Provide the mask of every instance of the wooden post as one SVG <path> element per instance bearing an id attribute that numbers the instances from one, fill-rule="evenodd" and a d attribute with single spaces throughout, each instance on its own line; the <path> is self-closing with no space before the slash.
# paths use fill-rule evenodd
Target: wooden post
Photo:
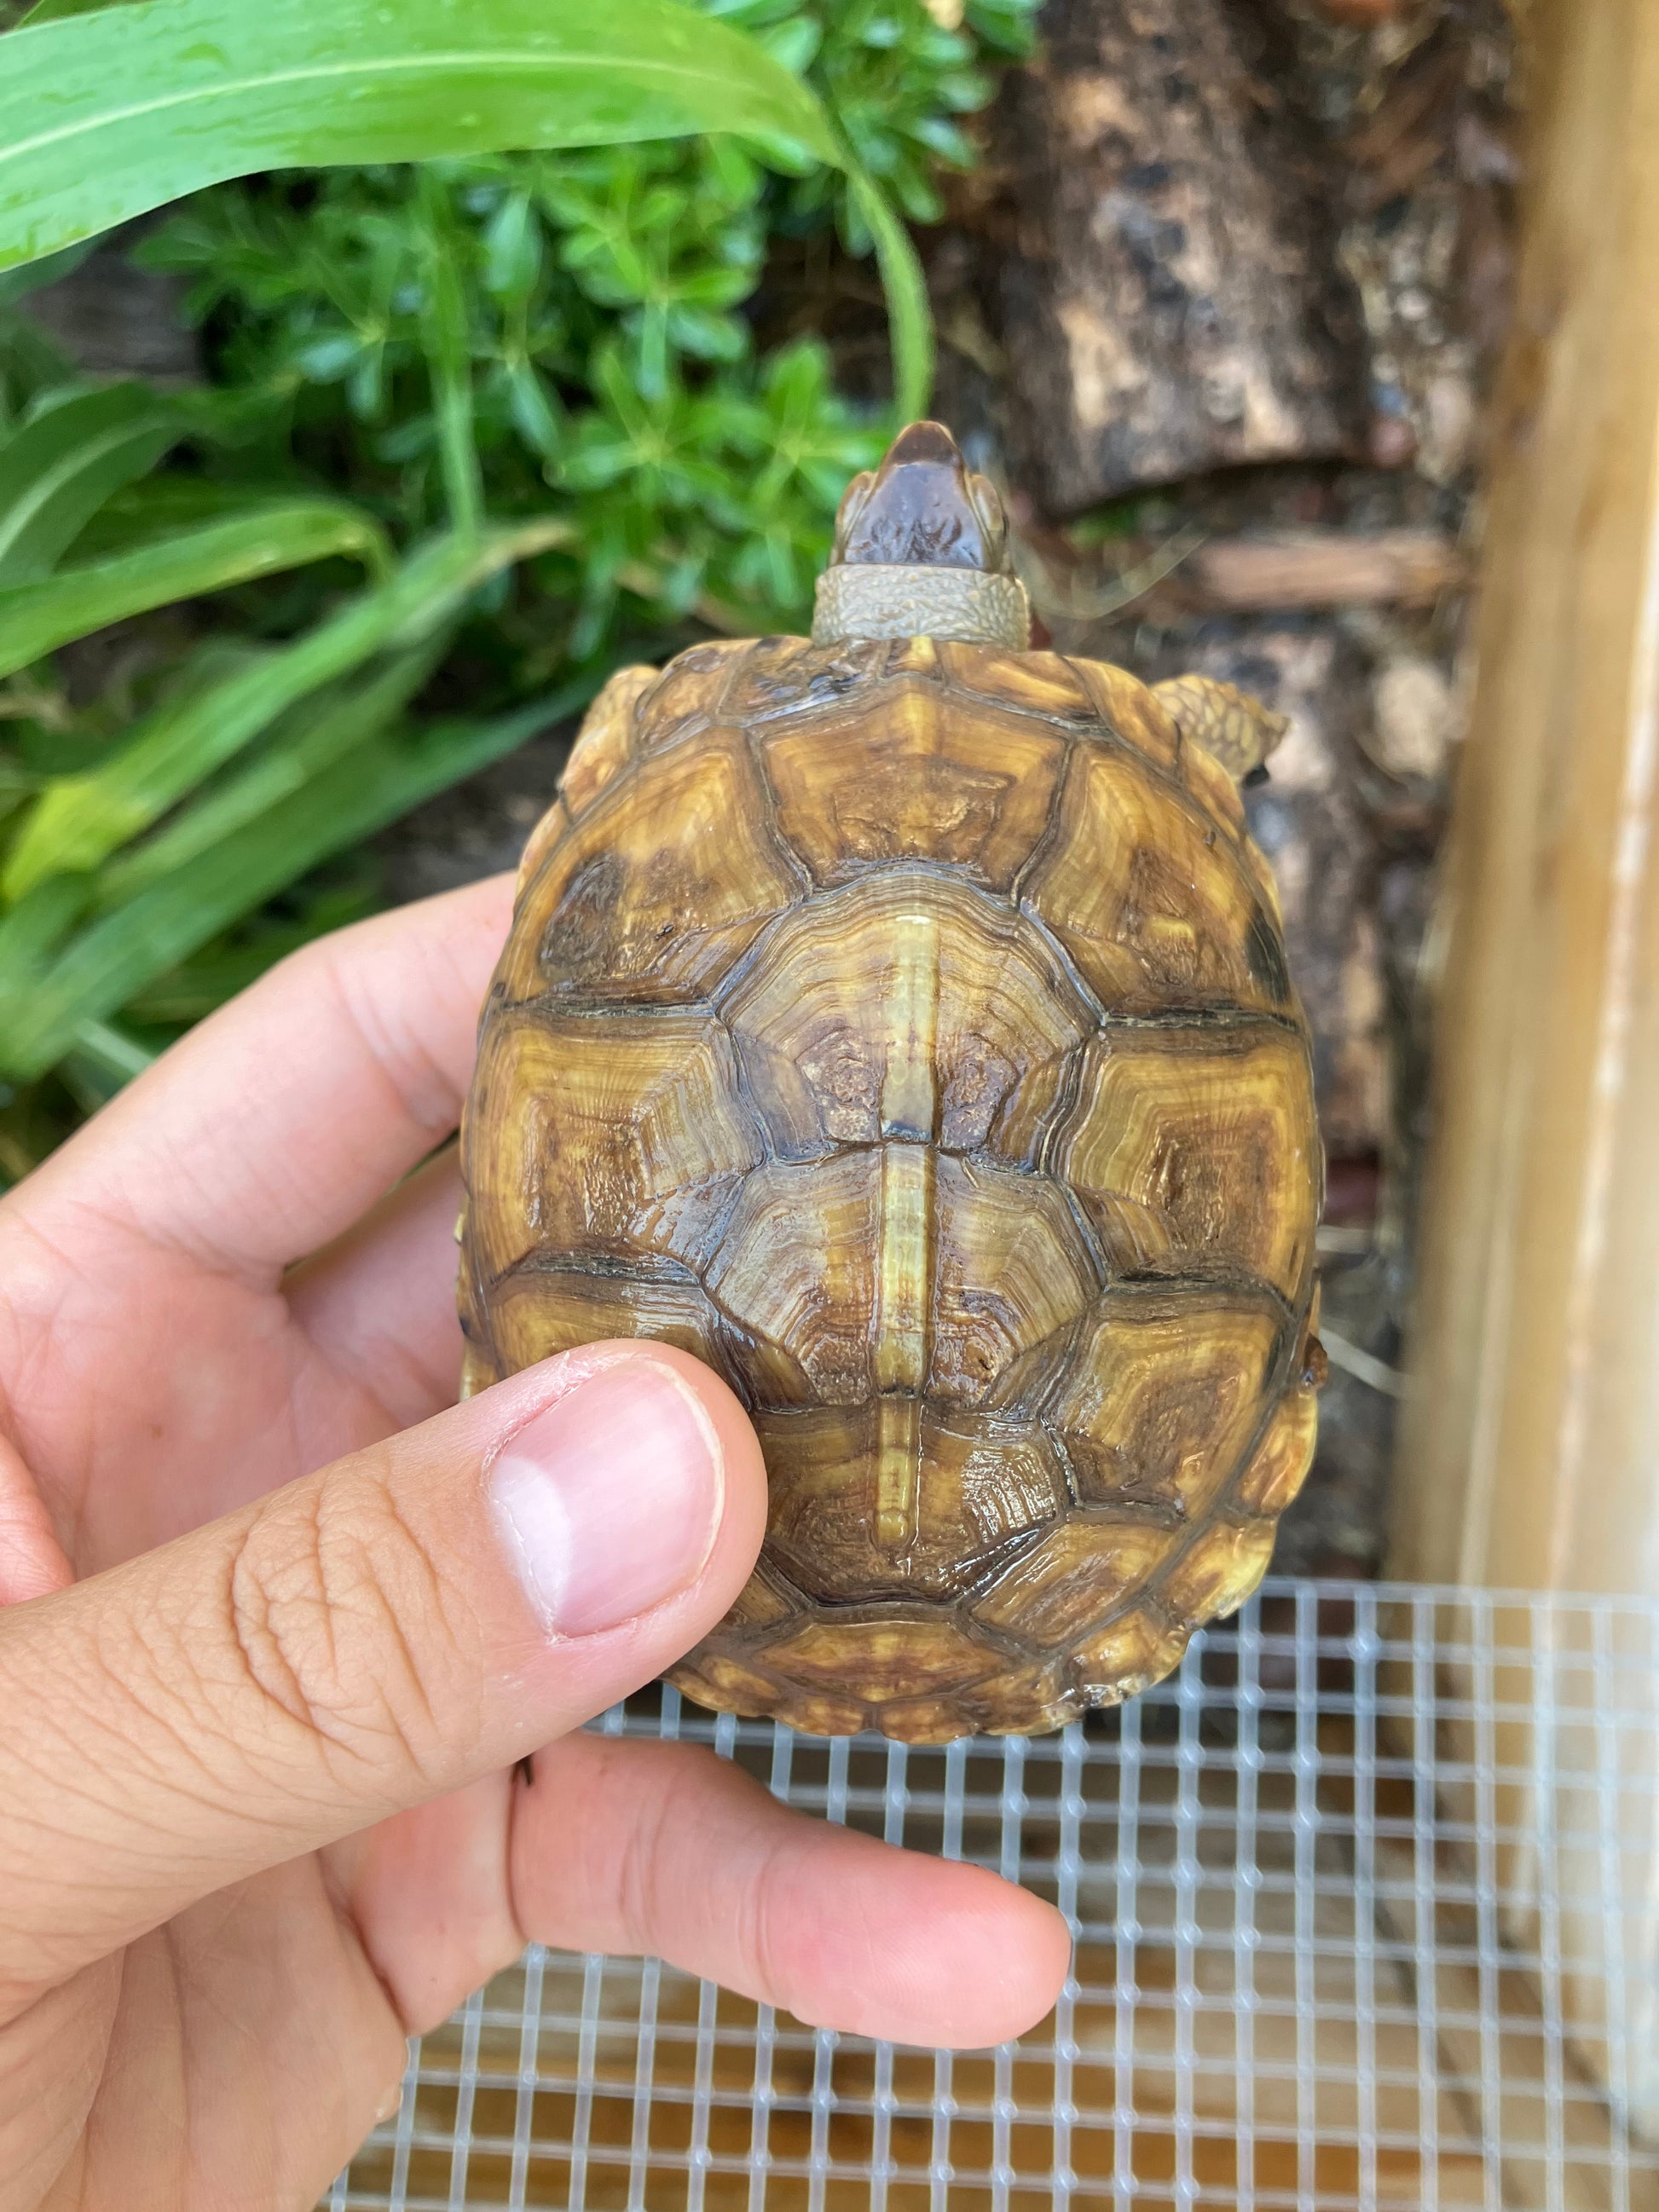
<path id="1" fill-rule="evenodd" d="M 1394 1570 L 1410 1577 L 1522 1588 L 1659 1593 L 1659 860 L 1652 825 L 1659 737 L 1659 0 L 1543 0 L 1533 14 L 1533 133 L 1516 327 L 1498 403 L 1479 628 L 1479 677 L 1446 860 L 1435 1115 L 1395 1498 Z"/>
<path id="2" fill-rule="evenodd" d="M 1653 819 L 1659 739 L 1659 0 L 1541 0 L 1533 13 L 1533 129 L 1516 322 L 1500 398 L 1485 546 L 1476 695 L 1447 853 L 1433 1135 L 1395 1505 L 1394 1571 L 1412 1577 L 1523 1589 L 1659 1594 L 1659 861 Z M 1593 1781 L 1598 1759 L 1614 1760 L 1637 1806 L 1655 1769 L 1654 1684 L 1626 1671 L 1618 1717 L 1589 1688 L 1608 1652 L 1565 1649 L 1552 1615 L 1520 1610 L 1542 1702 L 1509 1709 L 1486 1751 L 1454 1720 L 1473 1788 L 1492 1787 L 1508 1838 L 1495 1869 L 1503 1931 L 1535 1943 L 1546 1927 L 1565 1960 L 1563 2020 L 1583 2063 L 1638 2129 L 1659 2130 L 1659 2065 L 1650 1996 L 1659 1968 L 1645 1899 L 1659 1870 L 1659 1840 L 1650 1816 L 1601 1837 Z M 1454 1693 L 1476 1690 L 1448 1650 L 1442 1663 Z M 1621 1900 L 1607 1895 L 1607 1857 L 1620 1874 Z"/>

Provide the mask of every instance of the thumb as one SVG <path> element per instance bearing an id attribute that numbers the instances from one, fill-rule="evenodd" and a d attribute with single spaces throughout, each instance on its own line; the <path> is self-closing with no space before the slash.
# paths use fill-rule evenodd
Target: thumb
<path id="1" fill-rule="evenodd" d="M 353 1455 L 185 1537 L 70 1589 L 0 1611 L 0 1988 L 53 1982 L 135 1937 L 210 1892 L 499 1769 L 579 1723 L 672 1663 L 722 1615 L 759 1552 L 766 1488 L 757 1443 L 733 1396 L 695 1358 L 657 1345 L 597 1346 L 541 1364 L 416 1428 Z"/>

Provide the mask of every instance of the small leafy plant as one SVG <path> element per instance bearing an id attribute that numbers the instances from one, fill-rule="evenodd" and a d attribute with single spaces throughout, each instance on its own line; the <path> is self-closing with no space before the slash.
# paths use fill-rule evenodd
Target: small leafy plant
<path id="1" fill-rule="evenodd" d="M 760 347 L 753 313 L 779 241 L 879 258 L 891 315 L 896 409 L 925 404 L 930 337 L 915 260 L 890 204 L 923 221 L 938 213 L 937 169 L 972 158 L 962 125 L 991 88 L 982 61 L 1023 49 L 1030 0 L 975 0 L 962 26 L 945 27 L 915 0 L 708 0 L 704 22 L 672 0 L 616 0 L 592 21 L 569 0 L 148 0 L 101 9 L 46 0 L 5 42 L 0 79 L 0 1174 L 15 1175 L 177 1029 L 362 895 L 352 878 L 311 872 L 404 810 L 580 707 L 621 654 L 653 656 L 709 628 L 744 633 L 799 624 L 845 479 L 874 457 L 890 422 L 837 392 L 829 349 L 811 328 Z M 186 396 L 79 383 L 16 313 L 28 283 L 57 272 L 98 229 L 197 187 L 139 249 L 150 264 L 184 273 L 213 356 L 214 384 Z M 146 652 L 88 690 L 85 639 L 136 618 Z M 157 131 L 167 102 L 191 127 Z"/>

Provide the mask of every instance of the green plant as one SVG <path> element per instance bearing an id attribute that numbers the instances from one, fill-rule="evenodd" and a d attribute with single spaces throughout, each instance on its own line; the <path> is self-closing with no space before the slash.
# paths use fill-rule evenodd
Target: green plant
<path id="1" fill-rule="evenodd" d="M 707 627 L 744 632 L 799 623 L 846 477 L 874 458 L 884 427 L 837 393 L 827 347 L 811 332 L 757 348 L 752 313 L 775 238 L 838 234 L 846 251 L 879 250 L 894 313 L 898 405 L 910 412 L 926 398 L 927 329 L 913 258 L 882 193 L 919 218 L 935 214 L 934 170 L 970 156 L 958 122 L 989 90 L 979 58 L 1022 46 L 1031 0 L 976 0 L 963 32 L 942 30 L 915 0 L 711 0 L 692 33 L 672 0 L 626 0 L 592 27 L 568 0 L 413 0 L 330 7 L 320 38 L 310 0 L 268 0 L 256 17 L 232 0 L 151 0 L 7 41 L 1 88 L 0 339 L 0 1173 L 20 1171 L 63 1124 L 41 1088 L 84 1110 L 141 1065 L 147 1051 L 365 889 L 327 875 L 295 905 L 289 886 L 398 812 L 580 705 L 621 654 L 657 653 Z M 215 386 L 185 399 L 77 388 L 8 307 L 25 283 L 67 265 L 91 228 L 213 177 L 146 241 L 144 258 L 185 273 L 215 347 Z M 51 656 L 112 620 L 182 601 L 188 618 L 148 672 L 73 704 Z M 193 128 L 163 147 L 134 119 L 144 96 L 184 106 Z M 232 101 L 200 39 L 215 27 L 240 87 Z M 376 87 L 371 101 L 343 96 L 343 54 Z M 442 84 L 413 65 L 448 39 Z M 683 135 L 716 116 L 746 137 Z M 310 164 L 234 182 L 265 161 Z M 27 19 L 88 12 L 54 0 Z"/>

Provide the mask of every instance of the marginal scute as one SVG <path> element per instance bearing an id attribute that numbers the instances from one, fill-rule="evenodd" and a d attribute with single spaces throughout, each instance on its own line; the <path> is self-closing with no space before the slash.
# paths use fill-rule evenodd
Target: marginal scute
<path id="1" fill-rule="evenodd" d="M 1164 1508 L 1189 1524 L 1200 1518 L 1225 1486 L 1252 1439 L 1280 1338 L 1280 1317 L 1268 1303 L 1190 1292 L 1154 1298 L 1133 1294 L 1106 1297 L 1091 1327 L 1082 1334 L 1049 1414 L 1073 1466 L 1079 1497 L 1086 1503 Z"/>
<path id="2" fill-rule="evenodd" d="M 1250 938 L 1264 915 L 1260 898 L 1232 844 L 1126 749 L 1087 744 L 1075 751 L 1062 792 L 1054 833 L 1021 884 L 1021 901 L 1052 927 L 1109 1014 L 1148 1017 L 1182 1008 L 1282 1011 L 1289 990 L 1281 969 L 1263 973 Z"/>
<path id="3" fill-rule="evenodd" d="M 1113 1609 L 1143 1586 L 1176 1548 L 1180 1538 L 1168 1528 L 1115 1516 L 1074 1514 L 1024 1553 L 971 1608 L 975 1619 L 1048 1650 L 1074 1643 Z"/>
<path id="4" fill-rule="evenodd" d="M 560 779 L 560 791 L 571 817 L 579 817 L 625 765 L 631 750 L 636 708 L 641 699 L 659 679 L 656 668 L 641 665 L 620 669 L 608 679 L 587 710 Z"/>
<path id="5" fill-rule="evenodd" d="M 1047 727 L 951 697 L 929 684 L 894 685 L 879 715 L 816 721 L 799 732 L 768 732 L 763 748 L 767 773 L 776 797 L 780 832 L 822 884 L 873 864 L 918 860 L 947 864 L 998 890 L 1006 890 L 1044 829 L 1064 756 L 1063 739 Z"/>
<path id="6" fill-rule="evenodd" d="M 684 1015 L 544 1018 L 523 1010 L 494 1023 L 481 1047 L 479 1081 L 498 1103 L 487 1142 L 481 1139 L 479 1116 L 470 1116 L 465 1161 L 473 1245 L 486 1279 L 495 1280 L 537 1250 L 640 1259 L 653 1255 L 698 1264 L 726 1207 L 763 1156 L 757 1133 L 737 1097 L 730 1041 L 711 1018 Z"/>
<path id="7" fill-rule="evenodd" d="M 715 1329 L 707 1299 L 696 1279 L 635 1269 L 626 1274 L 593 1273 L 578 1269 L 535 1267 L 512 1274 L 495 1287 L 490 1301 L 492 1337 L 506 1372 L 514 1372 L 577 1346 L 609 1339 L 644 1338 L 677 1346 L 708 1361 L 714 1353 Z"/>
<path id="8" fill-rule="evenodd" d="M 1301 1490 L 1312 1462 L 1316 1431 L 1316 1401 L 1314 1389 L 1298 1386 L 1281 1401 L 1250 1460 L 1235 1486 L 1231 1502 L 1242 1510 L 1276 1521 Z"/>
<path id="9" fill-rule="evenodd" d="M 713 733 L 702 744 L 669 755 L 647 778 L 635 772 L 597 800 L 552 852 L 522 901 L 500 975 L 510 1000 L 526 1000 L 546 993 L 623 1004 L 688 1002 L 706 994 L 770 917 L 798 896 L 799 881 L 766 830 L 763 797 L 740 736 Z"/>
<path id="10" fill-rule="evenodd" d="M 1076 1104 L 1055 1137 L 1052 1171 L 1076 1189 L 1105 1244 L 1110 1263 L 1121 1273 L 1178 1273 L 1220 1266 L 1245 1270 L 1292 1300 L 1302 1297 L 1310 1263 L 1320 1185 L 1320 1151 L 1305 1042 L 1300 1035 L 1273 1024 L 1226 1028 L 1176 1027 L 1102 1032 L 1083 1051 Z M 1155 1231 L 1161 1249 L 1147 1249 Z"/>
<path id="11" fill-rule="evenodd" d="M 1188 1631 L 1173 1627 L 1152 1608 L 1133 1609 L 1082 1641 L 1074 1654 L 1073 1665 L 1079 1693 L 1091 1704 L 1110 1705 L 1138 1695 L 1177 1667 L 1188 1644 Z"/>
<path id="12" fill-rule="evenodd" d="M 1055 653 L 1034 651 L 1019 653 L 993 647 L 952 641 L 938 647 L 941 665 L 948 680 L 974 700 L 987 699 L 1019 714 L 1042 715 L 1072 724 L 1090 720 L 1095 711 L 1087 690 L 1071 663 Z"/>
<path id="13" fill-rule="evenodd" d="M 782 1675 L 808 1689 L 836 1690 L 849 1680 L 857 1682 L 867 1700 L 877 1705 L 930 1689 L 946 1691 L 981 1680 L 994 1671 L 1000 1655 L 994 1645 L 978 1644 L 946 1618 L 897 1618 L 874 1620 L 866 1618 L 814 1619 L 793 1633 L 768 1645 L 768 1663 Z"/>
<path id="14" fill-rule="evenodd" d="M 526 842 L 518 869 L 515 883 L 515 903 L 520 899 L 550 852 L 571 826 L 571 816 L 562 799 L 556 799 L 538 821 Z"/>
<path id="15" fill-rule="evenodd" d="M 1161 1600 L 1172 1613 L 1194 1626 L 1231 1614 L 1258 1586 L 1271 1559 L 1276 1532 L 1274 1523 L 1255 1520 L 1240 1526 L 1223 1520 L 1196 1538 L 1176 1562 L 1160 1589 Z"/>
<path id="16" fill-rule="evenodd" d="M 733 671 L 749 653 L 746 641 L 715 641 L 694 647 L 678 655 L 650 684 L 641 687 L 635 714 L 639 750 L 644 753 L 659 751 L 710 725 Z"/>
<path id="17" fill-rule="evenodd" d="M 760 1565 L 728 1614 L 670 1678 L 702 1704 L 834 1736 L 872 1728 L 905 1742 L 1048 1728 L 1142 1690 L 1178 1663 L 1190 1632 L 1252 1589 L 1312 1452 L 1318 1352 L 1312 1267 L 1321 1172 L 1305 1022 L 1288 979 L 1270 871 L 1239 827 L 1237 793 L 1152 693 L 1121 669 L 979 643 L 894 637 L 817 648 L 797 638 L 695 647 L 661 672 L 624 671 L 594 702 L 555 805 L 531 838 L 509 945 L 489 998 L 463 1133 L 462 1310 L 469 1390 L 599 1338 L 645 1335 L 708 1359 L 746 1405 L 768 1462 L 769 1523 Z"/>
<path id="18" fill-rule="evenodd" d="M 1054 1658 L 1040 1664 L 1012 1668 L 975 1686 L 968 1695 L 976 1728 L 988 1734 L 1023 1734 L 1061 1726 L 1072 1715 L 1066 1692 L 1066 1668 L 1062 1661 Z"/>
<path id="19" fill-rule="evenodd" d="M 672 1677 L 697 1698 L 718 1709 L 745 1714 L 763 1713 L 771 1709 L 780 1689 L 775 1679 L 725 1655 L 701 1651 L 695 1661 L 675 1670 Z"/>
<path id="20" fill-rule="evenodd" d="M 1088 660 L 1079 660 L 1070 664 L 1086 689 L 1107 733 L 1136 749 L 1167 773 L 1177 774 L 1182 748 L 1179 732 L 1163 703 L 1152 690 L 1119 667 Z"/>

